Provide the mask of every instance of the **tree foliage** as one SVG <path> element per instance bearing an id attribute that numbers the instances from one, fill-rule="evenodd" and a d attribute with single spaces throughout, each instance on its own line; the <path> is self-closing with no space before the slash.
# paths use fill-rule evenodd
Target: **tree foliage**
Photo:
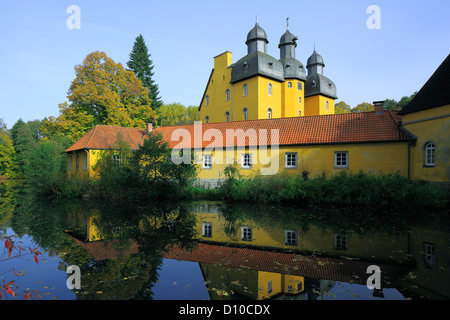
<path id="1" fill-rule="evenodd" d="M 82 64 L 75 66 L 75 77 L 70 86 L 67 97 L 69 101 L 59 105 L 60 113 L 58 118 L 50 117 L 43 127 L 44 135 L 62 135 L 68 137 L 72 143 L 77 140 L 95 125 L 102 124 L 129 127 L 144 128 L 146 123 L 156 119 L 156 112 L 150 107 L 151 102 L 148 91 L 134 73 L 125 69 L 120 63 L 116 63 L 103 52 L 94 52 L 87 55 Z"/>
<path id="2" fill-rule="evenodd" d="M 351 107 L 343 101 L 341 101 L 335 104 L 335 112 L 336 114 L 349 113 L 352 111 Z"/>
<path id="3" fill-rule="evenodd" d="M 158 109 L 158 115 L 159 121 L 161 126 L 168 126 L 179 125 L 192 124 L 196 121 L 200 119 L 200 113 L 197 107 L 191 106 L 186 107 L 178 103 L 172 103 L 167 105 L 162 105 L 160 109 Z"/>
<path id="4" fill-rule="evenodd" d="M 144 87 L 148 88 L 149 92 L 149 96 L 152 101 L 151 106 L 153 110 L 158 110 L 162 104 L 161 99 L 158 95 L 159 95 L 159 90 L 157 85 L 153 79 L 154 72 L 153 71 L 154 66 L 149 53 L 143 37 L 141 34 L 136 39 L 134 43 L 133 48 L 129 56 L 130 59 L 127 63 L 128 68 L 134 72 L 137 78 L 141 80 Z"/>

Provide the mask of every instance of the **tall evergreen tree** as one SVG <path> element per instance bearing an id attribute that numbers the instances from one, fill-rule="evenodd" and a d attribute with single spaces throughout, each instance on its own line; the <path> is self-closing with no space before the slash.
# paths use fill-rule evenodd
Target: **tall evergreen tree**
<path id="1" fill-rule="evenodd" d="M 157 85 L 152 78 L 154 74 L 152 71 L 154 66 L 149 53 L 143 37 L 141 34 L 136 39 L 132 50 L 130 54 L 130 59 L 127 63 L 128 68 L 134 72 L 137 78 L 139 78 L 142 82 L 144 87 L 147 87 L 149 91 L 149 96 L 152 101 L 151 106 L 153 110 L 157 110 L 162 104 L 161 98 L 159 96 L 159 90 Z"/>

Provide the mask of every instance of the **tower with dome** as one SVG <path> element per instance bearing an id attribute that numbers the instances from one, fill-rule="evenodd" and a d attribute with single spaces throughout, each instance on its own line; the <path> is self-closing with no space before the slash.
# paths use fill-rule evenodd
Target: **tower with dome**
<path id="1" fill-rule="evenodd" d="M 280 50 L 280 59 L 273 57 L 266 52 L 269 42 L 266 32 L 257 22 L 254 27 L 248 32 L 245 43 L 247 47 L 247 55 L 232 63 L 232 54 L 228 51 L 214 57 L 214 66 L 212 70 L 199 106 L 201 120 L 207 123 L 293 117 L 334 114 L 334 102 L 337 98 L 335 83 L 323 75 L 324 63 L 323 58 L 315 50 L 308 60 L 306 67 L 295 56 L 298 38 L 288 30 L 281 36 L 278 46 Z"/>

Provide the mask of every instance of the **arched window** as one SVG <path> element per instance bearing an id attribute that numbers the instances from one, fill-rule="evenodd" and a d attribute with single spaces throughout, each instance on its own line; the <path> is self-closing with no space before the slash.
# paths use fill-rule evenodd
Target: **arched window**
<path id="1" fill-rule="evenodd" d="M 206 95 L 205 100 L 205 106 L 208 106 L 209 104 L 209 95 Z"/>
<path id="2" fill-rule="evenodd" d="M 243 86 L 243 95 L 246 96 L 248 95 L 248 86 L 249 85 L 245 84 Z"/>
<path id="3" fill-rule="evenodd" d="M 329 109 L 329 101 L 326 101 L 326 111 L 330 110 Z"/>
<path id="4" fill-rule="evenodd" d="M 272 109 L 270 108 L 269 107 L 267 113 L 268 111 L 268 119 L 271 119 L 272 117 Z"/>
<path id="5" fill-rule="evenodd" d="M 299 111 L 299 117 L 300 117 L 302 112 L 301 111 L 300 109 Z"/>
<path id="6" fill-rule="evenodd" d="M 292 82 L 288 82 L 288 88 L 292 88 Z"/>
<path id="7" fill-rule="evenodd" d="M 270 82 L 268 85 L 268 95 L 271 96 L 272 94 L 272 85 Z"/>
<path id="8" fill-rule="evenodd" d="M 298 99 L 300 104 L 302 101 L 301 97 L 298 97 L 300 98 Z"/>
<path id="9" fill-rule="evenodd" d="M 209 116 L 205 116 L 205 122 L 208 123 L 209 123 Z"/>
<path id="10" fill-rule="evenodd" d="M 244 120 L 248 120 L 248 109 L 247 108 L 243 108 L 243 112 Z"/>
<path id="11" fill-rule="evenodd" d="M 435 159 L 436 145 L 432 142 L 427 142 L 424 147 L 425 153 L 425 165 L 428 166 L 434 166 L 435 164 Z"/>
<path id="12" fill-rule="evenodd" d="M 228 89 L 227 88 L 225 92 L 226 96 L 226 101 L 229 101 L 230 99 L 230 90 Z"/>
<path id="13" fill-rule="evenodd" d="M 226 121 L 229 122 L 230 120 L 230 112 L 228 111 L 225 112 Z"/>

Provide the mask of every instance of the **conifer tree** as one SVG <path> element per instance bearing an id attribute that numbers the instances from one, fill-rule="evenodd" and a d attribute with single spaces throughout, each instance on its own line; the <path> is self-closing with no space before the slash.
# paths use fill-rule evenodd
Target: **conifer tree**
<path id="1" fill-rule="evenodd" d="M 133 48 L 129 56 L 131 58 L 127 63 L 128 68 L 134 72 L 137 78 L 139 78 L 142 82 L 144 87 L 148 88 L 149 92 L 150 99 L 152 100 L 151 106 L 153 110 L 157 110 L 162 104 L 161 98 L 159 96 L 159 90 L 157 85 L 152 78 L 154 74 L 152 71 L 154 66 L 149 53 L 143 37 L 141 34 L 136 39 L 134 43 Z"/>

